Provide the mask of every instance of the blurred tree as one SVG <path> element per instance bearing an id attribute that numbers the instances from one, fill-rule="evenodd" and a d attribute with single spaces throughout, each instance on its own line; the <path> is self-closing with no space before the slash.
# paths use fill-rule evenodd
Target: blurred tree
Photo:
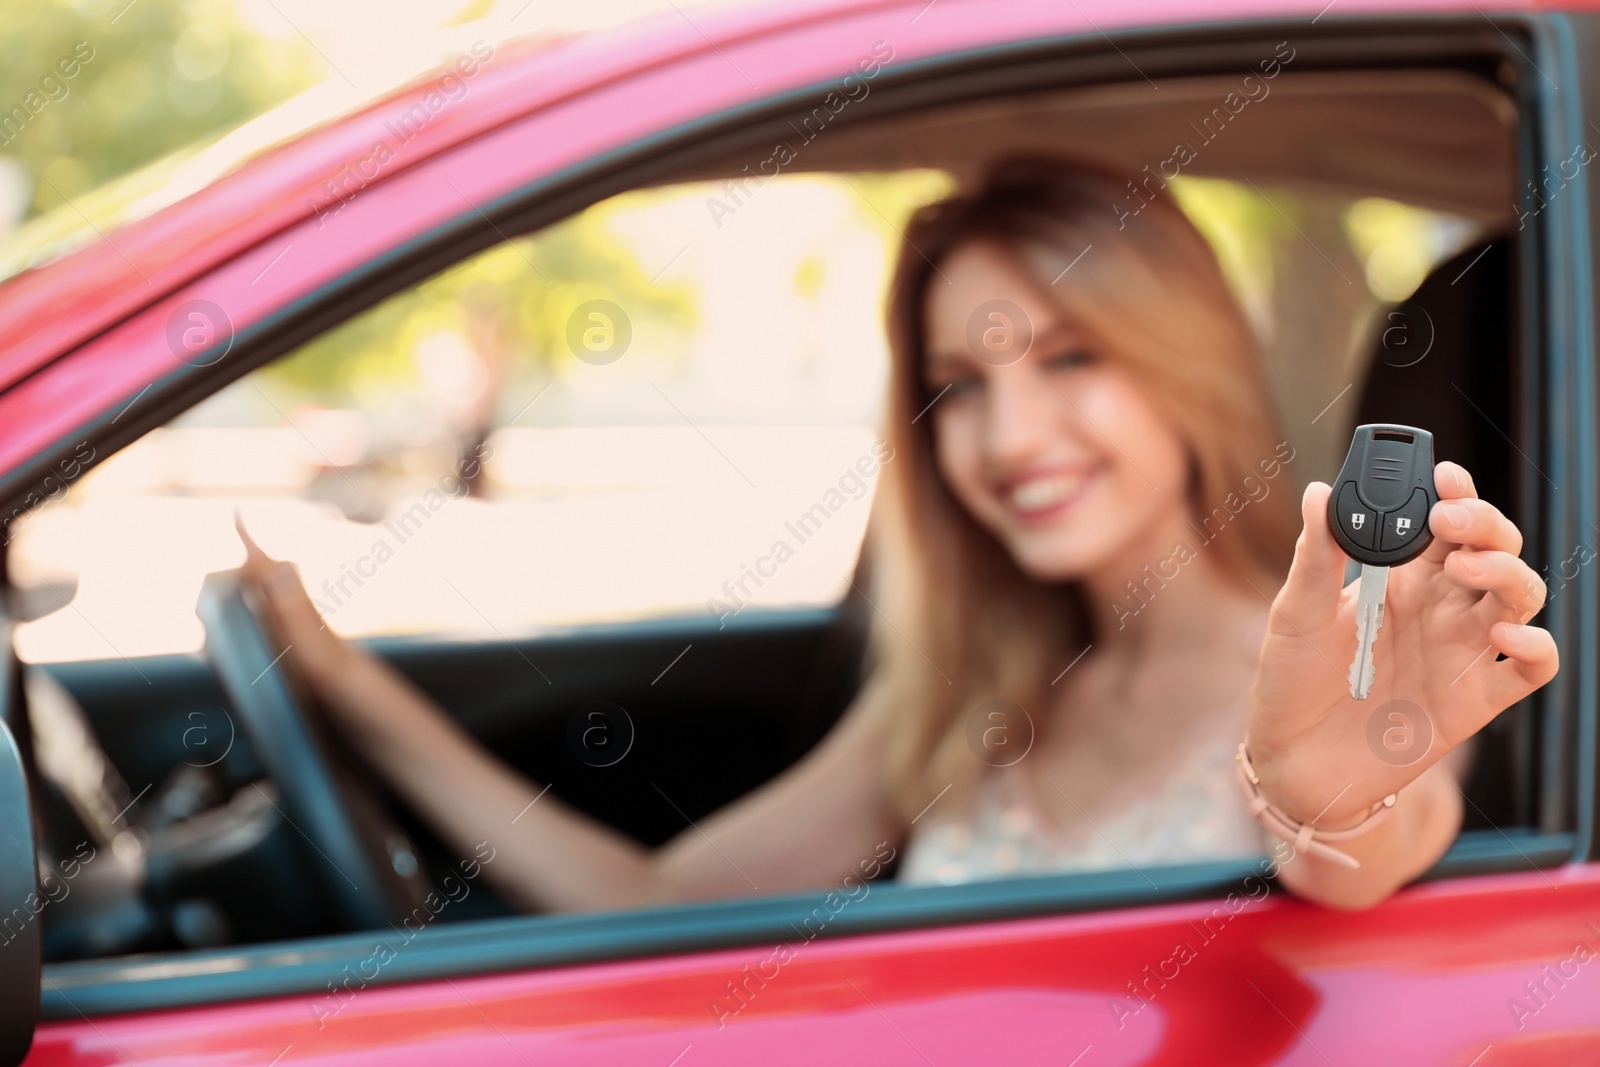
<path id="1" fill-rule="evenodd" d="M 538 233 L 502 244 L 396 295 L 301 348 L 273 368 L 274 379 L 328 404 L 356 406 L 374 403 L 384 390 L 421 388 L 414 355 L 425 338 L 444 333 L 460 334 L 488 364 L 493 380 L 557 374 L 577 360 L 566 336 L 570 317 L 581 304 L 598 298 L 615 302 L 635 324 L 651 320 L 684 340 L 699 322 L 698 293 L 692 281 L 654 281 L 614 223 L 617 216 L 683 197 L 699 201 L 716 186 L 643 189 L 608 199 Z M 951 191 L 951 180 L 943 172 L 923 170 L 898 173 L 848 175 L 839 179 L 857 199 L 860 219 L 882 234 L 891 253 L 912 210 Z M 797 292 L 813 296 L 821 282 L 822 265 L 816 261 L 796 279 Z"/>
<path id="2" fill-rule="evenodd" d="M 9 5 L 0 25 L 0 159 L 7 159 L 26 176 L 22 217 L 40 214 L 105 182 L 203 138 L 229 130 L 322 79 L 322 64 L 312 48 L 300 37 L 269 38 L 251 29 L 232 0 L 28 0 Z"/>
<path id="3" fill-rule="evenodd" d="M 554 373 L 577 359 L 567 340 L 568 320 L 582 303 L 600 298 L 617 304 L 635 325 L 651 318 L 681 336 L 696 324 L 696 295 L 690 283 L 653 283 L 630 246 L 611 226 L 612 216 L 640 201 L 682 195 L 671 189 L 645 190 L 609 199 L 538 233 L 503 243 L 402 292 L 302 347 L 273 368 L 275 378 L 329 403 L 358 406 L 390 388 L 413 389 L 420 385 L 414 355 L 425 338 L 444 333 L 460 334 L 488 364 L 492 379 Z"/>
<path id="4" fill-rule="evenodd" d="M 883 236 L 891 249 L 898 250 L 904 238 L 903 230 L 913 213 L 922 206 L 952 195 L 955 191 L 954 179 L 946 172 L 930 169 L 893 172 L 861 173 L 841 176 L 857 199 L 860 217 Z"/>

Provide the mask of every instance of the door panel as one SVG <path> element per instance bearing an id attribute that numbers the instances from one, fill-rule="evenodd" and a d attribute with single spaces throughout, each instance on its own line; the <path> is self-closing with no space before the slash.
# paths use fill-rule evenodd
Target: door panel
<path id="1" fill-rule="evenodd" d="M 55 1022 L 40 1028 L 30 1065 L 121 1063 L 267 1063 L 290 1047 L 293 1056 L 323 1062 L 563 1064 L 924 1064 L 1347 1064 L 1580 1063 L 1600 1054 L 1600 1006 L 1592 960 L 1600 946 L 1600 871 L 1575 869 L 1479 878 L 1408 890 L 1371 912 L 1349 915 L 1262 893 L 1260 880 L 1246 876 L 1221 899 L 1105 913 L 824 940 L 610 964 L 294 997 L 240 1005 Z M 791 901 L 797 923 L 823 904 L 817 895 Z M 870 889 L 873 904 L 905 891 L 883 884 Z M 71 969 L 56 972 L 70 996 Z"/>
<path id="2" fill-rule="evenodd" d="M 663 801 L 656 785 L 691 819 L 714 810 L 781 771 L 818 740 L 852 697 L 859 671 L 863 622 L 855 610 L 749 613 L 721 628 L 707 616 L 583 628 L 515 643 L 407 638 L 379 639 L 370 645 L 450 712 L 489 748 L 575 805 L 646 842 L 656 844 L 685 828 L 684 819 Z M 226 702 L 203 657 L 168 657 L 52 664 L 47 669 L 82 704 L 104 748 L 136 792 L 147 782 L 159 782 L 184 761 L 196 761 L 197 724 L 218 753 L 232 735 L 231 718 L 218 718 Z M 594 700 L 625 710 L 635 736 L 625 756 L 595 753 L 586 763 L 569 742 L 569 725 Z M 257 774 L 247 737 L 237 737 L 228 768 L 237 775 Z"/>

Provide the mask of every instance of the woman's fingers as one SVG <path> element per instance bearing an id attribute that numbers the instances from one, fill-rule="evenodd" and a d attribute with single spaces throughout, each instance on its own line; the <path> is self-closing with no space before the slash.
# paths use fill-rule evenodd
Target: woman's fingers
<path id="1" fill-rule="evenodd" d="M 265 553 L 249 534 L 237 512 L 235 525 L 246 550 L 246 560 L 242 570 L 247 580 L 253 582 L 266 596 L 280 622 L 301 627 L 314 619 L 321 626 L 320 617 L 312 604 L 294 565 L 286 561 L 274 560 Z"/>
<path id="2" fill-rule="evenodd" d="M 235 516 L 235 528 L 244 546 L 246 553 L 244 568 L 247 574 L 257 577 L 264 566 L 269 565 L 272 561 L 254 540 L 245 526 L 241 515 L 236 509 Z"/>
<path id="3" fill-rule="evenodd" d="M 1483 682 L 1483 693 L 1488 705 L 1496 713 L 1522 699 L 1551 680 L 1559 668 L 1559 656 L 1553 637 L 1541 627 L 1502 621 L 1494 624 L 1489 631 L 1490 648 L 1508 657 L 1497 662 L 1485 655 L 1487 675 Z"/>
<path id="4" fill-rule="evenodd" d="M 320 619 L 306 591 L 296 568 L 290 562 L 273 562 L 261 577 L 260 586 L 275 610 L 282 617 L 292 618 L 298 622 L 303 622 Z"/>
<path id="5" fill-rule="evenodd" d="M 1462 466 L 1450 461 L 1443 461 L 1436 464 L 1434 470 L 1434 483 L 1440 502 L 1477 499 L 1475 484 L 1469 472 Z M 1433 524 L 1431 513 L 1429 514 L 1430 527 L 1436 539 L 1420 557 L 1437 566 L 1442 566 L 1445 558 L 1457 543 L 1451 540 L 1452 533 L 1440 533 L 1440 528 Z M 1434 511 L 1439 510 L 1436 504 Z"/>
<path id="6" fill-rule="evenodd" d="M 266 610 L 278 635 L 294 653 L 294 658 L 312 680 L 333 678 L 346 666 L 350 656 L 349 648 L 331 631 L 306 590 L 297 568 L 290 562 L 274 560 L 266 554 L 247 532 L 240 517 L 236 514 L 236 528 L 246 549 L 246 560 L 241 570 L 246 581 L 254 584 L 264 596 Z"/>
<path id="7" fill-rule="evenodd" d="M 1441 564 L 1455 545 L 1479 550 L 1494 550 L 1517 554 L 1521 552 L 1523 538 L 1517 527 L 1492 504 L 1474 497 L 1442 500 L 1434 506 L 1429 516 L 1430 527 L 1437 540 L 1427 549 Z"/>
<path id="8" fill-rule="evenodd" d="M 1303 527 L 1288 576 L 1274 603 L 1272 627 L 1287 623 L 1280 632 L 1287 636 L 1294 635 L 1307 628 L 1330 620 L 1337 610 L 1344 583 L 1345 555 L 1334 540 L 1327 521 L 1327 509 L 1331 488 L 1326 483 L 1312 482 L 1305 490 L 1302 500 Z"/>
<path id="9" fill-rule="evenodd" d="M 1545 603 L 1546 586 L 1533 569 L 1517 556 L 1505 551 L 1477 551 L 1458 549 L 1450 554 L 1445 563 L 1445 574 L 1460 586 L 1489 594 L 1477 606 L 1486 625 L 1505 620 L 1521 623 L 1533 617 Z"/>
<path id="10" fill-rule="evenodd" d="M 1470 473 L 1462 465 L 1449 461 L 1443 461 L 1435 465 L 1434 475 L 1436 492 L 1441 500 L 1477 498 L 1475 484 Z"/>

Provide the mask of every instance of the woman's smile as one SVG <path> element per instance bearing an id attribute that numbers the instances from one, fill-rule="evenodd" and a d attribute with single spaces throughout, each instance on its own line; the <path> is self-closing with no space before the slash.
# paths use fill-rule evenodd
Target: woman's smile
<path id="1" fill-rule="evenodd" d="M 1059 518 L 1082 501 L 1093 488 L 1104 469 L 1103 464 L 1080 464 L 1071 466 L 1036 469 L 1005 480 L 999 484 L 996 495 L 1015 520 L 1028 525 L 1041 525 Z"/>

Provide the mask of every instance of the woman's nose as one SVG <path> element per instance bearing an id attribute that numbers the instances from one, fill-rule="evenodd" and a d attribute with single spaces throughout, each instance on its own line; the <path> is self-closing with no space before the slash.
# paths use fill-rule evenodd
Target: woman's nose
<path id="1" fill-rule="evenodd" d="M 985 444 L 990 461 L 999 464 L 1013 464 L 1026 461 L 1042 451 L 1056 427 L 1058 409 L 1064 402 L 1047 378 L 1030 367 L 1025 361 L 991 371 L 988 393 Z"/>

